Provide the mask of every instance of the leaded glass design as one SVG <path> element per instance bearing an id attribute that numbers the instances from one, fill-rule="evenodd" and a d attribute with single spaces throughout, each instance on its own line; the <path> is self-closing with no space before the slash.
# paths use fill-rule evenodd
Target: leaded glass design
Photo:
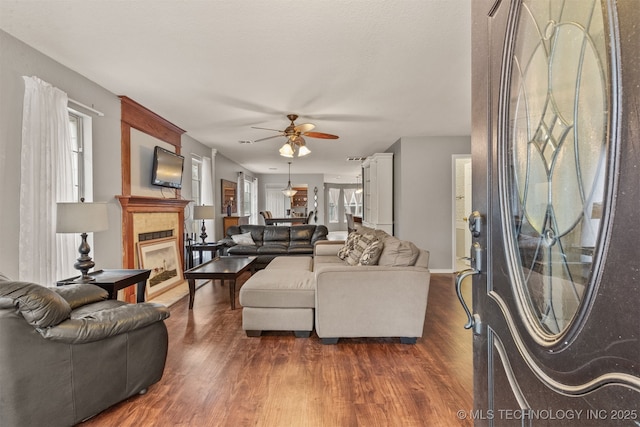
<path id="1" fill-rule="evenodd" d="M 599 0 L 526 0 L 521 4 L 511 60 L 511 82 L 505 87 L 510 91 L 503 156 L 504 171 L 501 181 L 503 209 L 511 273 L 519 300 L 522 317 L 542 336 L 554 336 L 564 331 L 572 321 L 589 287 L 594 255 L 601 226 L 602 208 L 605 195 L 606 160 L 608 143 L 609 81 L 602 6 Z"/>

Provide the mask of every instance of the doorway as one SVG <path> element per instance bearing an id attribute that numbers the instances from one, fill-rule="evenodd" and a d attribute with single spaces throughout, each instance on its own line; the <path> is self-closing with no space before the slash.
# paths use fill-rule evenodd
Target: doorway
<path id="1" fill-rule="evenodd" d="M 452 265 L 454 271 L 460 271 L 469 267 L 469 252 L 471 245 L 471 234 L 468 227 L 468 216 L 471 212 L 471 155 L 452 155 L 453 185 L 453 207 L 454 219 L 452 253 Z"/>

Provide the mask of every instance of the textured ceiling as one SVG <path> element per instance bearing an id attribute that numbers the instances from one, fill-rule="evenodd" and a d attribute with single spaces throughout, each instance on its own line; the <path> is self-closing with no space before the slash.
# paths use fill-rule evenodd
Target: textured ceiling
<path id="1" fill-rule="evenodd" d="M 273 135 L 270 131 L 251 129 L 255 126 L 283 130 L 288 124 L 286 113 L 299 114 L 296 124 L 315 123 L 316 131 L 340 135 L 339 140 L 306 139 L 312 155 L 294 159 L 292 173 L 320 173 L 356 177 L 360 164 L 346 161 L 347 156 L 366 156 L 386 149 L 403 136 L 470 135 L 470 75 L 470 0 L 197 0 L 70 1 L 0 1 L 0 28 L 54 59 L 118 95 L 126 95 L 186 130 L 192 137 L 256 173 L 286 173 L 286 159 L 278 155 L 278 149 L 286 140 L 281 137 L 251 144 L 239 144 L 240 140 L 253 140 Z"/>

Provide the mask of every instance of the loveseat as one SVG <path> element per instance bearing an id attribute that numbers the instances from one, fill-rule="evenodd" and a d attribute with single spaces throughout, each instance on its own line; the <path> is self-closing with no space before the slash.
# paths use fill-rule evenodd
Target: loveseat
<path id="1" fill-rule="evenodd" d="M 107 299 L 107 291 L 93 285 L 80 284 L 51 288 L 31 283 L 13 281 L 0 274 L 0 426 L 72 426 L 137 393 L 144 393 L 148 387 L 161 379 L 164 369 L 168 345 L 167 329 L 163 321 L 169 316 L 168 309 L 162 305 L 150 303 L 133 304 Z"/>
<path id="2" fill-rule="evenodd" d="M 263 330 L 294 331 L 297 337 L 309 336 L 313 328 L 324 344 L 335 344 L 341 338 L 380 337 L 399 337 L 402 343 L 415 343 L 422 335 L 426 312 L 430 278 L 428 266 L 429 253 L 408 242 L 389 235 L 383 231 L 362 227 L 349 235 L 347 241 L 320 241 L 315 244 L 313 257 L 295 259 L 277 258 L 265 269 L 256 273 L 244 283 L 240 291 L 240 302 L 243 307 L 243 328 L 249 336 L 259 336 Z"/>
<path id="3" fill-rule="evenodd" d="M 225 238 L 218 242 L 223 244 L 222 255 L 229 255 L 257 256 L 255 268 L 262 269 L 277 256 L 311 256 L 316 242 L 327 239 L 328 231 L 327 227 L 323 225 L 268 226 L 264 225 L 241 225 L 228 227 Z"/>

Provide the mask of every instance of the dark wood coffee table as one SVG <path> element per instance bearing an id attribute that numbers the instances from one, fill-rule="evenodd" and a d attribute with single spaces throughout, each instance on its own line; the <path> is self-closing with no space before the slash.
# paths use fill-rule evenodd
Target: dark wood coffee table
<path id="1" fill-rule="evenodd" d="M 230 281 L 229 291 L 230 293 L 230 305 L 232 310 L 235 309 L 235 289 L 236 279 L 243 273 L 251 268 L 257 257 L 231 256 L 224 256 L 215 258 L 203 264 L 199 265 L 184 272 L 184 277 L 188 280 L 189 290 L 189 309 L 193 308 L 195 293 L 195 280 L 200 279 L 214 280 L 217 279 Z"/>

